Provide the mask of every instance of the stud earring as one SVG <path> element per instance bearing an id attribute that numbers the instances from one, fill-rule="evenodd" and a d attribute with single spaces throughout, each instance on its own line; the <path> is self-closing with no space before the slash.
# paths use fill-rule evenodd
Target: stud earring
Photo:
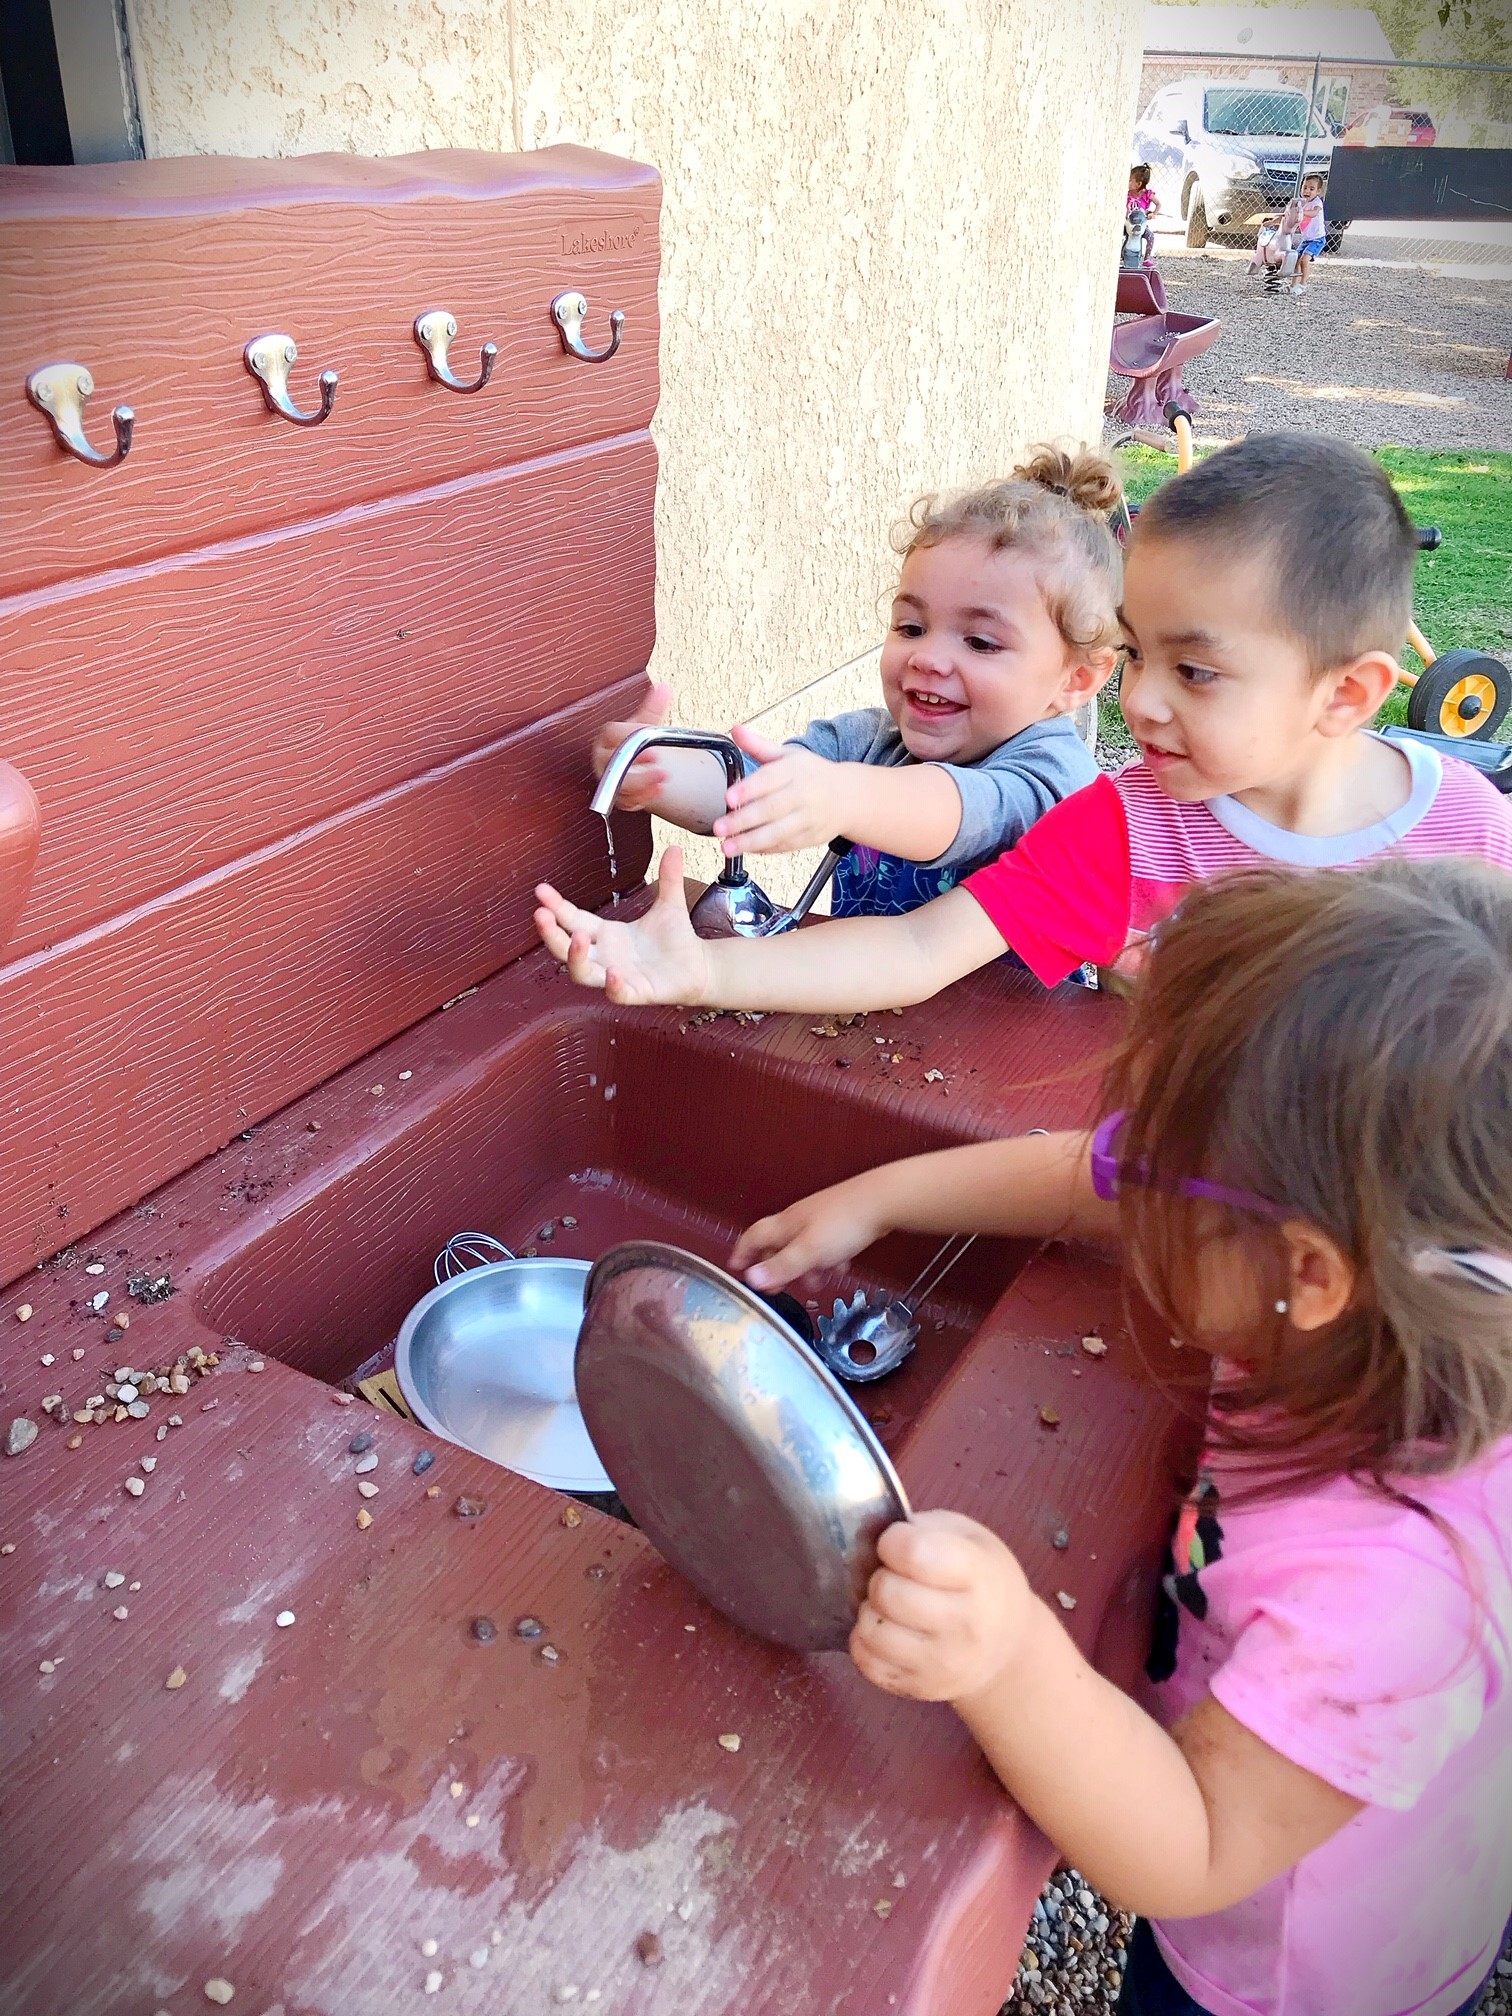
<path id="1" fill-rule="evenodd" d="M 1279 1300 L 1274 1304 L 1276 1313 L 1284 1315 L 1288 1312 L 1289 1306 L 1287 1300 Z"/>

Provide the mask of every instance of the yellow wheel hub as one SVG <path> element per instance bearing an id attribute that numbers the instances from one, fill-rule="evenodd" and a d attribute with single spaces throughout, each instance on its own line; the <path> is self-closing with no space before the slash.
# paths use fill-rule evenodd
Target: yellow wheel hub
<path id="1" fill-rule="evenodd" d="M 1460 737 L 1472 736 L 1484 715 L 1495 705 L 1496 693 L 1492 680 L 1483 674 L 1471 673 L 1449 688 L 1440 705 L 1439 729 L 1444 735 Z M 1464 718 L 1459 711 L 1462 702 L 1468 698 L 1478 699 L 1481 704 L 1471 719 Z"/>

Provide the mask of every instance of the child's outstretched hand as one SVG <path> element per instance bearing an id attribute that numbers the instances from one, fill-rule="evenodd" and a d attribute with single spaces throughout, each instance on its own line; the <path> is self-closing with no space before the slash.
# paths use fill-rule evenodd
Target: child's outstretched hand
<path id="1" fill-rule="evenodd" d="M 845 830 L 842 772 L 850 766 L 833 763 L 807 750 L 774 742 L 742 724 L 731 730 L 736 745 L 762 767 L 727 790 L 725 813 L 713 822 L 712 831 L 721 840 L 726 857 L 747 853 L 785 852 L 826 845 L 836 833 Z"/>
<path id="2" fill-rule="evenodd" d="M 605 722 L 599 729 L 592 744 L 591 759 L 595 777 L 601 777 L 618 747 L 638 726 L 664 726 L 671 712 L 672 688 L 664 683 L 653 683 L 630 720 Z M 668 782 L 668 774 L 661 760 L 662 751 L 647 750 L 632 763 L 616 795 L 615 810 L 638 811 L 653 808 Z"/>
<path id="3" fill-rule="evenodd" d="M 575 906 L 548 884 L 537 885 L 534 920 L 543 943 L 579 985 L 605 991 L 609 1000 L 628 1007 L 664 1003 L 698 1006 L 710 983 L 706 949 L 692 929 L 683 884 L 683 858 L 681 849 L 669 846 L 659 866 L 657 899 L 636 922 L 620 923 Z"/>
<path id="4" fill-rule="evenodd" d="M 889 1230 L 869 1205 L 865 1176 L 804 1197 L 783 1211 L 755 1222 L 743 1232 L 730 1258 L 730 1272 L 741 1274 L 758 1290 L 778 1290 L 806 1272 L 841 1266 Z"/>
<path id="5" fill-rule="evenodd" d="M 863 1676 L 885 1691 L 916 1699 L 959 1703 L 990 1685 L 1012 1662 L 1025 1642 L 1036 1602 L 1017 1559 L 995 1534 L 961 1514 L 935 1509 L 888 1527 L 879 1540 L 880 1565 L 873 1576 L 850 1640 L 850 1655 Z"/>

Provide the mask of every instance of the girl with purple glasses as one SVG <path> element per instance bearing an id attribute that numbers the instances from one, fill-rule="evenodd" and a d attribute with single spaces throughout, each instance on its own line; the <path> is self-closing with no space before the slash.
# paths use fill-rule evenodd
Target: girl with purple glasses
<path id="1" fill-rule="evenodd" d="M 1181 1512 L 1144 1689 L 1134 1701 L 1093 1670 L 1002 1540 L 959 1513 L 925 1512 L 889 1529 L 850 1646 L 857 1667 L 887 1692 L 952 1704 L 1019 1805 L 1112 1902 L 1140 1915 L 1120 2003 L 1127 2016 L 1462 2016 L 1476 2006 L 1512 1908 L 1512 878 L 1484 864 L 1443 859 L 1304 876 L 1266 870 L 1198 887 L 1158 937 L 1105 1085 L 1096 1131 L 974 1145 L 873 1170 L 749 1228 L 731 1261 L 763 1290 L 846 1260 L 891 1229 L 1121 1240 L 1130 1280 L 1180 1353 L 1172 1367 L 1210 1366 L 1205 1453 L 1192 1502 Z"/>

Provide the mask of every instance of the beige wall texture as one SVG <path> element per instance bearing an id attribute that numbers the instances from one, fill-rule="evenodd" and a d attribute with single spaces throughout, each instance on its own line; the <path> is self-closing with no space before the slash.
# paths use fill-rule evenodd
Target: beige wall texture
<path id="1" fill-rule="evenodd" d="M 339 149 L 379 155 L 451 144 L 503 149 L 572 140 L 655 163 L 665 181 L 657 673 L 675 686 L 678 720 L 717 725 L 770 712 L 770 729 L 875 697 L 875 650 L 893 570 L 887 535 L 917 493 L 1002 473 L 1026 442 L 1056 434 L 1097 439 L 1143 18 L 1135 0 L 511 0 L 242 0 L 128 0 L 147 151 L 273 154 Z M 762 878 L 786 890 L 798 863 Z"/>

